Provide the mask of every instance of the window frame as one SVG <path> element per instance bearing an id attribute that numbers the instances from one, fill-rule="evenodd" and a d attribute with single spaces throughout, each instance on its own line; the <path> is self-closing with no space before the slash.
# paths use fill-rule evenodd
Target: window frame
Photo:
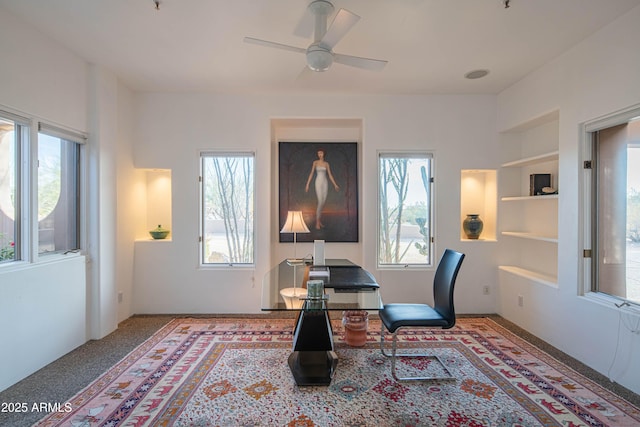
<path id="1" fill-rule="evenodd" d="M 76 164 L 73 172 L 75 176 L 75 189 L 74 193 L 75 203 L 75 211 L 76 219 L 75 223 L 76 243 L 77 247 L 46 252 L 41 252 L 39 235 L 38 206 L 37 194 L 39 187 L 37 166 L 36 165 L 35 178 L 36 199 L 35 202 L 35 234 L 36 246 L 35 250 L 38 257 L 49 257 L 53 255 L 60 254 L 79 253 L 83 247 L 83 202 L 85 199 L 83 174 L 84 170 L 84 146 L 87 140 L 87 136 L 82 133 L 62 128 L 44 121 L 39 121 L 37 131 L 38 137 L 37 141 L 40 142 L 39 134 L 42 134 L 75 144 L 76 152 L 74 158 Z M 39 147 L 38 145 L 35 155 L 37 165 L 39 161 L 38 159 Z"/>
<path id="2" fill-rule="evenodd" d="M 387 269 L 392 270 L 403 269 L 432 270 L 435 266 L 434 253 L 435 255 L 435 232 L 434 228 L 435 220 L 435 211 L 434 207 L 435 193 L 435 155 L 433 151 L 425 150 L 378 150 L 376 155 L 377 167 L 376 199 L 377 203 L 376 214 L 376 264 L 378 269 Z M 428 224 L 429 236 L 428 234 L 429 257 L 428 262 L 422 263 L 409 262 L 389 263 L 380 263 L 381 239 L 381 209 L 382 205 L 381 196 L 381 160 L 384 158 L 408 158 L 424 159 L 429 162 L 429 196 L 425 199 L 428 204 L 427 208 L 429 217 Z"/>
<path id="3" fill-rule="evenodd" d="M 24 248 L 30 246 L 24 243 L 25 236 L 29 235 L 26 225 L 30 222 L 23 215 L 29 210 L 24 208 L 24 203 L 28 203 L 28 198 L 24 197 L 24 189 L 29 187 L 30 177 L 29 168 L 25 168 L 25 159 L 28 155 L 31 138 L 32 122 L 30 118 L 14 113 L 3 108 L 0 108 L 0 117 L 13 122 L 14 126 L 15 141 L 14 154 L 15 169 L 14 174 L 15 183 L 14 220 L 14 259 L 1 262 L 0 265 L 4 268 L 9 265 L 15 265 L 25 261 L 29 258 L 25 252 Z"/>
<path id="4" fill-rule="evenodd" d="M 86 218 L 87 188 L 86 147 L 88 138 L 85 133 L 68 128 L 53 124 L 49 121 L 8 108 L 0 104 L 0 117 L 13 121 L 16 127 L 20 126 L 20 138 L 16 151 L 17 170 L 15 174 L 16 183 L 15 208 L 16 221 L 20 222 L 15 227 L 15 234 L 14 238 L 16 255 L 16 259 L 0 263 L 0 270 L 9 271 L 22 268 L 30 265 L 55 261 L 66 257 L 83 255 L 86 247 Z M 79 144 L 77 159 L 78 165 L 76 169 L 76 227 L 78 248 L 71 251 L 58 251 L 45 254 L 39 254 L 38 221 L 38 134 L 41 128 L 47 129 L 47 135 L 54 135 Z"/>
<path id="5" fill-rule="evenodd" d="M 578 293 L 595 301 L 608 305 L 612 304 L 618 307 L 629 304 L 637 310 L 640 310 L 640 304 L 621 297 L 600 291 L 598 284 L 598 263 L 596 259 L 598 248 L 598 220 L 597 216 L 598 210 L 598 177 L 596 172 L 598 156 L 597 140 L 598 132 L 610 128 L 623 124 L 640 117 L 640 104 L 615 112 L 580 124 L 580 135 L 582 142 L 581 155 L 579 159 L 579 168 L 581 172 L 581 178 L 580 182 L 582 198 L 581 221 L 581 230 L 578 242 L 582 263 Z"/>
<path id="6" fill-rule="evenodd" d="M 256 172 L 257 156 L 255 151 L 243 150 L 201 150 L 198 154 L 198 158 L 199 166 L 198 171 L 199 175 L 198 180 L 199 187 L 198 191 L 199 197 L 199 218 L 198 222 L 199 226 L 198 251 L 198 262 L 199 268 L 206 269 L 252 269 L 256 267 L 257 249 L 257 238 L 256 223 L 257 201 L 256 192 L 257 176 Z M 251 206 L 253 210 L 252 226 L 251 230 L 252 246 L 252 262 L 248 263 L 229 262 L 213 263 L 205 262 L 205 247 L 206 243 L 205 238 L 205 178 L 204 174 L 205 164 L 205 159 L 214 157 L 246 157 L 252 159 L 253 164 L 252 191 L 253 196 Z"/>

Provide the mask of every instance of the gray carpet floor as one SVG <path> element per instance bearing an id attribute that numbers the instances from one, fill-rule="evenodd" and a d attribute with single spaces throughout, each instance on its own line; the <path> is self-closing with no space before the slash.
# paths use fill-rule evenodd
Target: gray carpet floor
<path id="1" fill-rule="evenodd" d="M 172 319 L 176 317 L 196 317 L 183 315 L 156 315 L 154 316 L 134 316 L 121 323 L 116 331 L 101 340 L 90 341 L 50 364 L 6 390 L 0 393 L 0 404 L 12 402 L 26 402 L 30 408 L 34 402 L 57 403 L 63 404 L 134 349 Z M 622 397 L 636 406 L 640 407 L 640 396 L 615 383 L 610 382 L 607 378 L 528 333 L 515 325 L 496 315 L 487 315 L 495 321 L 592 380 Z M 28 411 L 24 413 L 14 413 L 0 412 L 0 426 L 15 427 L 30 426 L 47 414 Z M 265 315 L 247 316 L 243 314 L 234 317 L 252 317 L 269 318 Z M 198 317 L 233 317 L 227 316 L 207 315 Z"/>

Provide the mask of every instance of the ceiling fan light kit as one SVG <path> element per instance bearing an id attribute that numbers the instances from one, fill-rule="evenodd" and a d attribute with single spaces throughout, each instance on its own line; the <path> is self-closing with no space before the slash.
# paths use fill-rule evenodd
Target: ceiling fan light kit
<path id="1" fill-rule="evenodd" d="M 309 45 L 307 49 L 245 36 L 244 42 L 283 50 L 287 50 L 305 54 L 308 68 L 319 73 L 330 68 L 334 61 L 349 66 L 370 70 L 381 70 L 386 65 L 387 61 L 334 53 L 333 48 L 359 20 L 359 16 L 345 9 L 340 9 L 335 16 L 330 26 L 326 27 L 329 16 L 334 11 L 334 6 L 328 0 L 315 0 L 309 4 L 308 9 L 314 16 L 314 42 Z"/>
<path id="2" fill-rule="evenodd" d="M 307 50 L 306 57 L 308 66 L 311 70 L 315 71 L 322 72 L 326 70 L 332 65 L 333 61 L 333 55 L 330 50 L 324 48 L 317 44 L 312 44 Z"/>

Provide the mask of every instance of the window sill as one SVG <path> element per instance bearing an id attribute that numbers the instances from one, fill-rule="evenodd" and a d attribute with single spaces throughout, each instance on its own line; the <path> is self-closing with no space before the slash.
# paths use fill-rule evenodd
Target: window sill
<path id="1" fill-rule="evenodd" d="M 629 302 L 630 305 L 622 307 L 617 307 L 624 302 L 624 300 L 617 298 L 598 292 L 588 292 L 581 297 L 589 301 L 615 310 L 619 310 L 628 314 L 632 314 L 640 317 L 640 304 Z"/>
<path id="2" fill-rule="evenodd" d="M 255 264 L 201 264 L 198 266 L 198 270 L 226 270 L 230 271 L 235 270 L 255 270 Z"/>
<path id="3" fill-rule="evenodd" d="M 34 268 L 40 267 L 49 264 L 69 261 L 80 258 L 85 259 L 85 255 L 81 253 L 70 253 L 68 254 L 59 254 L 41 255 L 36 262 L 21 261 L 17 261 L 0 264 L 0 274 L 2 274 Z"/>

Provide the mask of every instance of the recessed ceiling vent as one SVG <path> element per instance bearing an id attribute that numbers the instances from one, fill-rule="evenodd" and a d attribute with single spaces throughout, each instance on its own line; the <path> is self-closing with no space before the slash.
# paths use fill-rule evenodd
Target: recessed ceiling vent
<path id="1" fill-rule="evenodd" d="M 469 72 L 464 75 L 466 79 L 477 79 L 482 78 L 489 74 L 489 70 L 481 69 L 477 69 L 479 70 L 474 70 Z"/>

